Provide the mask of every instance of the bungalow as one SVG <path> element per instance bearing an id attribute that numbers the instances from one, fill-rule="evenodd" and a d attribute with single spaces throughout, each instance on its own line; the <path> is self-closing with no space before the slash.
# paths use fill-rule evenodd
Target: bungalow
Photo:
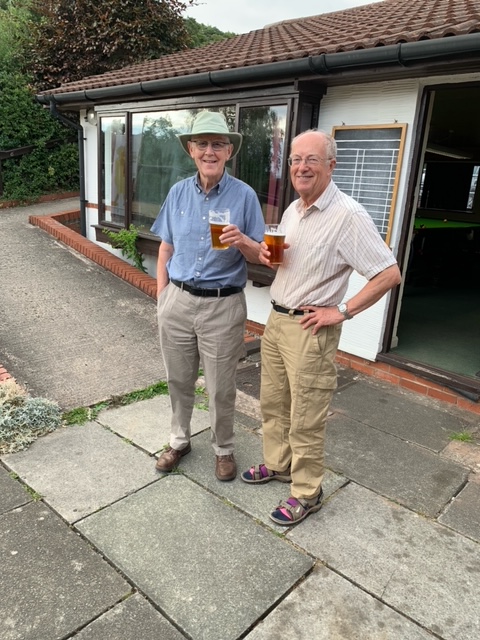
<path id="1" fill-rule="evenodd" d="M 242 150 L 229 166 L 230 172 L 250 184 L 258 193 L 266 221 L 276 221 L 295 196 L 288 181 L 287 160 L 291 138 L 312 126 L 333 133 L 338 143 L 338 164 L 333 178 L 340 188 L 364 204 L 398 260 L 404 277 L 400 288 L 345 325 L 339 349 L 350 355 L 390 363 L 451 387 L 473 399 L 480 398 L 480 140 L 480 2 L 473 0 L 386 0 L 341 11 L 277 23 L 206 47 L 184 51 L 61 86 L 36 97 L 55 114 L 76 109 L 80 112 L 82 147 L 82 228 L 86 237 L 110 249 L 104 231 L 136 225 L 149 274 L 154 275 L 159 240 L 148 231 L 170 186 L 194 171 L 194 166 L 181 149 L 175 134 L 188 132 L 195 113 L 205 108 L 222 111 L 232 129 L 245 134 Z M 266 267 L 251 265 L 247 290 L 249 321 L 264 324 L 270 307 L 269 289 L 272 275 Z M 347 298 L 364 283 L 358 274 L 352 274 Z"/>

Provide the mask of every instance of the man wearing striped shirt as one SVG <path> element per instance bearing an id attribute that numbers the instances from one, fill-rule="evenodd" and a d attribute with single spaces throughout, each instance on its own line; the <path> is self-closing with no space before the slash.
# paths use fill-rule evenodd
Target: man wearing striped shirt
<path id="1" fill-rule="evenodd" d="M 264 463 L 253 466 L 241 475 L 246 483 L 261 484 L 274 480 L 291 483 L 291 495 L 269 515 L 276 524 L 292 525 L 321 508 L 324 467 L 324 441 L 326 418 L 337 380 L 335 357 L 340 337 L 342 323 L 368 308 L 399 283 L 401 276 L 394 256 L 381 237 L 368 213 L 360 204 L 339 190 L 331 179 L 336 162 L 336 142 L 325 132 L 309 130 L 293 139 L 289 161 L 292 185 L 300 197 L 287 208 L 281 220 L 286 230 L 284 263 L 277 267 L 270 265 L 268 248 L 262 242 L 260 262 L 278 269 L 271 290 L 273 308 L 267 323 L 262 341 L 261 406 L 263 426 L 263 443 Z M 368 283 L 345 303 L 341 303 L 347 291 L 349 277 L 354 270 L 366 278 Z"/>

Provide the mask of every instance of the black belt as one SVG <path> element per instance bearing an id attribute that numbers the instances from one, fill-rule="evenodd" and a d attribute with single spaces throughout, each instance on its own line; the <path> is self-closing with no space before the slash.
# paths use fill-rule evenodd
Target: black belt
<path id="1" fill-rule="evenodd" d="M 272 300 L 272 305 L 274 310 L 278 312 L 290 315 L 303 315 L 306 313 L 302 310 L 296 309 L 289 309 L 276 304 Z"/>
<path id="2" fill-rule="evenodd" d="M 202 297 L 226 297 L 243 291 L 243 287 L 230 287 L 210 289 L 200 288 L 196 288 L 179 281 L 171 279 L 171 282 L 180 289 L 189 293 L 192 295 Z"/>

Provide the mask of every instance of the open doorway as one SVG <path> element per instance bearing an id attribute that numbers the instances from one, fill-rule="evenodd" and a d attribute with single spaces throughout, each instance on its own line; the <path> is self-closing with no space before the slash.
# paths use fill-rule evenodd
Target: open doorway
<path id="1" fill-rule="evenodd" d="M 462 87 L 435 89 L 430 96 L 430 110 L 424 137 L 425 149 L 419 175 L 419 193 L 412 223 L 408 263 L 397 329 L 398 345 L 391 350 L 391 354 L 438 372 L 451 387 L 458 388 L 460 379 L 468 383 L 462 388 L 480 389 L 480 120 L 478 109 L 480 102 L 480 86 Z"/>

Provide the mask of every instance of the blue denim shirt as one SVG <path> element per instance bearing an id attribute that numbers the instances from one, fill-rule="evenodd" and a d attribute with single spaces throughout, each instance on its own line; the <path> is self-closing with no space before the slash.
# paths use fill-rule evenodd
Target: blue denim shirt
<path id="1" fill-rule="evenodd" d="M 245 287 L 247 279 L 247 266 L 244 256 L 237 248 L 231 247 L 224 251 L 212 250 L 208 218 L 209 209 L 230 208 L 230 223 L 237 225 L 241 232 L 257 242 L 263 241 L 264 229 L 264 220 L 256 193 L 250 186 L 231 176 L 225 171 L 219 183 L 206 195 L 199 185 L 196 176 L 185 179 L 174 185 L 170 190 L 151 229 L 152 232 L 174 247 L 174 252 L 167 264 L 169 277 L 199 288 L 211 288 L 241 286 Z"/>

